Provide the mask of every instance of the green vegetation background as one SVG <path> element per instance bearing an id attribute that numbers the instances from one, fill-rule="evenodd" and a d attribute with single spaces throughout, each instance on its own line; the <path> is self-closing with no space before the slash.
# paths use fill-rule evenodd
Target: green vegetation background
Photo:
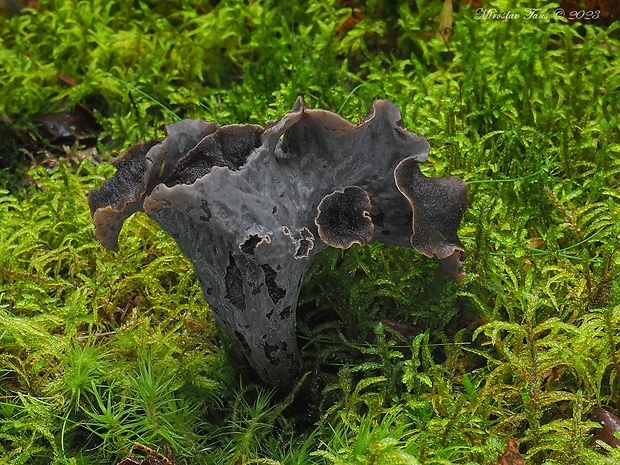
<path id="1" fill-rule="evenodd" d="M 0 20 L 0 164 L 3 168 L 0 189 L 0 464 L 113 464 L 131 455 L 144 458 L 134 440 L 188 464 L 485 464 L 496 461 L 511 437 L 517 437 L 528 464 L 619 464 L 620 453 L 592 437 L 598 426 L 588 419 L 596 404 L 616 413 L 620 406 L 620 290 L 618 286 L 620 221 L 620 73 L 618 24 L 570 24 L 553 16 L 558 4 L 541 5 L 541 19 L 478 19 L 474 7 L 454 5 L 452 34 L 446 43 L 437 33 L 440 20 L 451 17 L 440 2 L 420 0 L 350 2 L 358 12 L 352 21 L 352 7 L 332 1 L 68 1 L 40 0 L 38 8 Z M 354 121 L 363 117 L 374 98 L 388 98 L 402 109 L 404 126 L 427 137 L 433 149 L 424 169 L 430 176 L 458 175 L 470 183 L 469 207 L 459 232 L 470 254 L 463 265 L 468 277 L 458 284 L 438 274 L 438 264 L 410 251 L 373 246 L 321 253 L 308 273 L 299 310 L 299 337 L 308 374 L 290 396 L 258 386 L 250 373 L 233 358 L 215 326 L 190 267 L 171 239 L 143 214 L 134 215 L 123 228 L 119 253 L 104 251 L 95 239 L 85 195 L 114 172 L 107 162 L 138 141 L 163 135 L 163 125 L 180 118 L 214 119 L 221 123 L 265 123 L 283 115 L 301 93 L 310 106 L 331 109 Z M 95 151 L 78 143 L 60 148 L 39 137 L 30 117 L 67 110 L 80 103 L 92 109 L 102 129 Z M 496 11 L 525 14 L 529 2 L 497 0 Z"/>

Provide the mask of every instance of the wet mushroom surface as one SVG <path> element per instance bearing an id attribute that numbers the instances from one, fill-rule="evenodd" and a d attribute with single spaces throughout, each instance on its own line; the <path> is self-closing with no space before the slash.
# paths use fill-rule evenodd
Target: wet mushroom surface
<path id="1" fill-rule="evenodd" d="M 142 210 L 174 238 L 183 254 L 191 261 L 207 302 L 241 358 L 246 359 L 265 383 L 286 388 L 296 381 L 301 367 L 295 332 L 297 302 L 304 275 L 314 254 L 328 247 L 346 248 L 378 241 L 394 246 L 411 246 L 422 254 L 442 260 L 451 274 L 460 276 L 460 255 L 464 250 L 456 232 L 466 207 L 467 185 L 456 177 L 427 179 L 418 166 L 427 159 L 430 146 L 425 138 L 403 128 L 400 110 L 388 100 L 375 100 L 364 120 L 357 125 L 328 110 L 309 109 L 300 96 L 291 111 L 265 129 L 257 125 L 218 126 L 215 122 L 185 120 L 166 126 L 167 137 L 135 145 L 116 161 L 117 173 L 88 195 L 96 236 L 108 249 L 118 249 L 118 235 L 126 218 Z"/>

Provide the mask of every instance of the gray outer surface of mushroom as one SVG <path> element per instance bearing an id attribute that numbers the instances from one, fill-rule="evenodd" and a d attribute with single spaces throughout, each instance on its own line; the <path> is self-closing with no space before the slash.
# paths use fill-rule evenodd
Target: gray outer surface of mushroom
<path id="1" fill-rule="evenodd" d="M 404 159 L 396 168 L 394 176 L 397 187 L 408 200 L 412 210 L 412 234 L 410 238 L 411 244 L 415 250 L 429 257 L 435 257 L 441 260 L 443 269 L 455 277 L 460 278 L 464 275 L 460 271 L 460 254 L 465 250 L 458 237 L 457 232 L 462 216 L 467 208 L 467 184 L 456 176 L 441 178 L 427 178 L 421 171 L 417 163 L 410 159 Z"/>
<path id="2" fill-rule="evenodd" d="M 327 246 L 319 240 L 315 221 L 318 205 L 336 189 L 354 185 L 372 199 L 371 215 L 379 241 L 405 246 L 411 229 L 409 205 L 388 176 L 405 156 L 421 162 L 427 158 L 429 146 L 426 140 L 400 127 L 400 111 L 389 101 L 376 101 L 365 121 L 357 126 L 335 114 L 324 110 L 308 110 L 300 99 L 293 110 L 262 134 L 262 146 L 252 151 L 245 164 L 237 170 L 217 166 L 192 184 L 158 185 L 144 203 L 145 211 L 175 238 L 182 251 L 193 263 L 205 295 L 219 324 L 223 327 L 239 353 L 246 358 L 263 380 L 272 385 L 290 385 L 295 379 L 300 365 L 295 332 L 297 302 L 301 285 L 312 255 Z"/>
<path id="3" fill-rule="evenodd" d="M 143 201 L 153 188 L 171 174 L 178 161 L 182 157 L 203 138 L 217 129 L 217 123 L 197 120 L 184 120 L 166 126 L 166 137 L 164 141 L 154 140 L 138 144 L 130 149 L 114 163 L 117 168 L 117 174 L 104 182 L 101 189 L 91 189 L 88 199 L 95 226 L 95 235 L 107 249 L 118 250 L 118 236 L 125 220 L 134 213 L 143 210 Z"/>
<path id="4" fill-rule="evenodd" d="M 356 125 L 329 111 L 308 109 L 300 97 L 291 112 L 262 133 L 260 147 L 247 142 L 247 150 L 238 150 L 233 160 L 203 171 L 202 175 L 186 185 L 180 172 L 154 187 L 144 201 L 144 211 L 175 239 L 183 253 L 191 260 L 207 301 L 212 308 L 217 321 L 226 332 L 239 354 L 247 360 L 265 382 L 275 386 L 289 386 L 295 381 L 300 365 L 295 329 L 297 301 L 304 274 L 313 255 L 328 246 L 319 237 L 316 222 L 319 204 L 337 192 L 344 193 L 347 188 L 353 188 L 357 196 L 370 199 L 370 222 L 362 222 L 363 230 L 357 235 L 364 244 L 374 232 L 373 238 L 390 245 L 407 246 L 411 235 L 411 201 L 403 196 L 393 181 L 392 175 L 403 158 L 415 163 L 426 160 L 429 149 L 427 140 L 401 127 L 401 112 L 389 101 L 375 101 L 364 121 Z M 216 141 L 224 136 L 220 129 L 201 140 L 201 160 L 222 157 L 221 145 Z M 252 134 L 253 129 L 241 127 L 233 130 Z M 204 152 L 213 146 L 217 156 Z M 349 238 L 341 238 L 343 243 L 352 244 Z M 338 227 L 329 230 L 338 234 Z M 248 155 L 242 164 L 238 160 Z"/>

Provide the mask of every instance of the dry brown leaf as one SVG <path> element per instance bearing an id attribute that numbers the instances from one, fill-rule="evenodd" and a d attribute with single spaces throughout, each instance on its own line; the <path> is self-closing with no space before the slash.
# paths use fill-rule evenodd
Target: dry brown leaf
<path id="1" fill-rule="evenodd" d="M 365 17 L 365 13 L 361 11 L 353 10 L 350 17 L 348 18 L 339 25 L 336 31 L 338 34 L 342 33 L 346 33 L 355 27 L 355 25 L 362 21 Z"/>
<path id="2" fill-rule="evenodd" d="M 44 135 L 51 141 L 58 141 L 94 139 L 100 130 L 100 128 L 91 110 L 83 105 L 78 104 L 70 111 L 54 114 L 38 114 L 33 117 L 33 121 L 39 125 Z"/>
<path id="3" fill-rule="evenodd" d="M 601 429 L 596 430 L 596 435 L 598 438 L 612 447 L 618 447 L 620 444 L 620 440 L 615 436 L 614 432 L 620 432 L 620 418 L 619 418 L 601 407 L 595 407 L 592 412 L 592 420 L 602 425 Z"/>
<path id="4" fill-rule="evenodd" d="M 526 465 L 524 460 L 518 449 L 518 439 L 513 437 L 508 440 L 508 444 L 506 449 L 499 458 L 498 462 L 495 464 L 489 463 L 489 465 Z"/>

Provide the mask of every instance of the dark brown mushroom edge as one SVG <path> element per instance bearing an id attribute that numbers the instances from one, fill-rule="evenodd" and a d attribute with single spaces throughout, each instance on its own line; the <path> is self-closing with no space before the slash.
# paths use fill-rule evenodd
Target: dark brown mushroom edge
<path id="1" fill-rule="evenodd" d="M 388 100 L 375 100 L 363 122 L 356 125 L 327 110 L 309 109 L 300 96 L 289 114 L 265 129 L 256 125 L 231 125 L 220 127 L 214 122 L 185 120 L 166 126 L 166 138 L 135 145 L 116 161 L 117 173 L 88 195 L 96 236 L 108 249 L 118 249 L 118 236 L 124 220 L 137 211 L 144 211 L 174 238 L 184 255 L 192 262 L 206 300 L 237 351 L 268 385 L 286 387 L 295 382 L 301 369 L 295 331 L 297 302 L 303 277 L 313 255 L 329 246 L 343 248 L 376 240 L 392 246 L 413 246 L 419 253 L 442 260 L 450 273 L 459 277 L 463 248 L 456 233 L 466 206 L 467 185 L 457 177 L 426 178 L 418 166 L 428 158 L 429 145 L 426 139 L 403 128 L 399 109 Z"/>

